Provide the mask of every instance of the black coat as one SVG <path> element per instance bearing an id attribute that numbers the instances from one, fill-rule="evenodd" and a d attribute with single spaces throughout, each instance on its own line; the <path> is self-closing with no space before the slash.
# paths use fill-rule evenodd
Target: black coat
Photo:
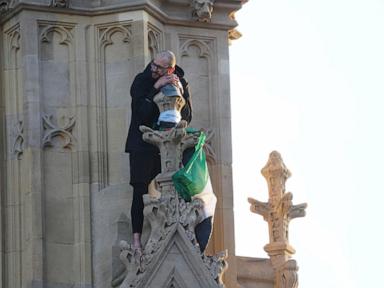
<path id="1" fill-rule="evenodd" d="M 140 151 L 158 151 L 158 148 L 150 144 L 143 141 L 142 136 L 142 132 L 138 129 L 141 124 L 153 128 L 158 120 L 159 112 L 157 105 L 153 102 L 153 98 L 160 90 L 154 88 L 153 86 L 157 80 L 152 78 L 150 64 L 149 64 L 142 73 L 139 73 L 135 78 L 132 84 L 130 92 L 132 97 L 131 108 L 131 120 L 126 143 L 125 152 Z M 186 120 L 189 124 L 192 118 L 192 109 L 191 100 L 188 83 L 184 77 L 184 72 L 180 67 L 176 65 L 174 73 L 178 76 L 184 90 L 183 97 L 186 101 L 186 103 L 181 112 L 182 119 Z"/>

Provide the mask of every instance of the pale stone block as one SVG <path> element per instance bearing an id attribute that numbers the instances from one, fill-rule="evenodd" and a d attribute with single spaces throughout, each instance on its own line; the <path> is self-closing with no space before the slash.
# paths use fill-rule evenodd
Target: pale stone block
<path id="1" fill-rule="evenodd" d="M 45 185 L 45 189 L 46 199 L 56 199 L 54 200 L 67 199 L 73 197 L 72 186 L 72 160 L 71 153 L 64 152 L 48 151 L 44 151 L 44 167 Z"/>
<path id="2" fill-rule="evenodd" d="M 46 212 L 45 223 L 45 231 L 47 242 L 52 243 L 69 244 L 73 244 L 75 239 L 74 230 L 74 199 L 72 198 L 62 199 L 53 199 L 47 200 L 45 208 Z"/>
<path id="3" fill-rule="evenodd" d="M 120 152 L 124 151 L 126 139 L 128 132 L 127 122 L 128 114 L 127 108 L 123 109 L 108 109 L 108 125 L 107 129 L 108 137 L 108 152 Z M 125 96 L 128 97 L 130 96 Z"/>
<path id="4" fill-rule="evenodd" d="M 17 257 L 17 255 L 21 250 L 21 228 L 19 224 L 21 220 L 21 211 L 22 207 L 20 204 L 7 205 L 3 208 L 6 216 L 6 221 L 7 233 L 5 239 L 5 248 L 4 248 L 7 253 L 14 253 L 15 257 Z"/>
<path id="5" fill-rule="evenodd" d="M 61 63 L 57 61 L 42 61 L 41 64 L 42 70 L 43 84 L 41 88 L 44 96 L 44 107 L 67 107 L 71 105 L 70 92 L 69 67 L 68 63 Z"/>
<path id="6" fill-rule="evenodd" d="M 229 167 L 231 167 L 232 163 L 232 158 L 231 137 L 231 130 L 224 127 L 231 127 L 229 126 L 223 126 L 226 125 L 230 125 L 230 121 L 220 121 L 220 133 L 221 134 L 217 135 L 218 139 L 218 145 L 220 145 L 220 147 L 218 148 L 221 152 L 220 156 L 218 158 L 218 162 Z"/>
<path id="7" fill-rule="evenodd" d="M 47 242 L 45 251 L 46 253 L 47 282 L 51 285 L 55 284 L 56 285 L 60 284 L 69 285 L 74 285 L 74 269 L 76 268 L 74 265 L 74 252 L 73 245 L 54 243 Z"/>
<path id="8" fill-rule="evenodd" d="M 121 171 L 122 164 L 121 162 L 123 153 L 119 152 L 121 153 L 108 153 L 108 164 L 109 164 L 108 168 L 109 174 L 109 184 L 114 185 L 121 183 L 124 178 L 127 179 L 126 171 Z"/>
<path id="9" fill-rule="evenodd" d="M 85 183 L 89 183 L 90 179 L 90 174 L 89 176 L 90 171 L 89 162 L 90 164 L 89 157 L 89 152 L 87 151 L 79 151 L 71 153 L 72 161 L 72 180 L 73 184 Z"/>
<path id="10" fill-rule="evenodd" d="M 97 135 L 100 131 L 102 123 L 99 123 L 98 112 L 99 107 L 93 106 L 89 106 L 88 109 L 88 113 L 89 123 L 94 123 L 88 127 L 89 131 L 89 140 L 88 138 L 89 144 L 89 151 L 92 152 L 99 152 L 98 138 Z"/>
<path id="11" fill-rule="evenodd" d="M 129 183 L 130 179 L 130 172 L 129 157 L 129 153 L 127 153 L 123 152 L 120 156 L 121 162 L 120 160 L 121 166 L 121 182 L 125 183 Z"/>
<path id="12" fill-rule="evenodd" d="M 109 287 L 112 279 L 112 275 L 111 271 L 112 265 L 112 247 L 117 245 L 119 240 L 130 238 L 131 231 L 127 230 L 130 225 L 130 208 L 132 193 L 131 187 L 127 184 L 120 184 L 111 186 L 99 191 L 92 192 L 92 217 L 93 245 L 92 249 L 93 259 L 93 269 L 95 277 L 94 284 L 97 288 Z"/>
<path id="13" fill-rule="evenodd" d="M 232 189 L 228 189 L 228 187 L 233 187 L 232 178 L 232 167 L 228 165 L 220 165 L 221 174 L 221 178 L 223 190 L 222 199 L 222 208 L 226 209 L 230 209 L 234 207 Z"/>
<path id="14" fill-rule="evenodd" d="M 242 257 L 237 256 L 236 259 L 237 260 L 238 274 L 237 279 L 242 288 L 274 288 L 274 272 L 271 264 L 269 259 Z"/>
<path id="15" fill-rule="evenodd" d="M 118 108 L 124 107 L 129 108 L 131 100 L 130 93 L 130 87 L 132 82 L 130 74 L 130 66 L 132 65 L 127 62 L 125 63 L 115 63 L 107 66 L 108 69 L 115 70 L 115 69 L 126 70 L 124 72 L 113 74 L 108 73 L 106 79 L 107 103 L 108 107 L 114 107 Z"/>
<path id="16" fill-rule="evenodd" d="M 74 272 L 74 283 L 80 283 L 76 285 L 86 285 L 90 287 L 94 287 L 92 285 L 92 274 L 91 251 L 91 243 L 87 242 L 85 243 L 81 243 L 74 245 L 74 256 L 75 254 L 74 263 L 74 267 L 80 267 L 80 269 Z"/>
<path id="17" fill-rule="evenodd" d="M 73 135 L 76 139 L 76 150 L 79 151 L 88 151 L 89 149 L 89 129 L 90 129 L 88 121 L 89 113 L 88 107 L 86 106 L 78 106 L 77 105 L 75 115 L 76 113 L 76 124 L 74 128 Z"/>
<path id="18" fill-rule="evenodd" d="M 41 121 L 40 102 L 29 102 L 25 108 L 25 117 L 24 115 L 25 123 L 24 125 L 25 129 L 25 135 L 26 145 L 34 149 L 41 149 L 42 120 Z"/>
<path id="19" fill-rule="evenodd" d="M 40 98 L 39 66 L 38 56 L 36 50 L 34 50 L 33 54 L 28 54 L 23 56 L 23 64 L 24 70 L 23 79 L 24 83 L 23 85 L 24 91 L 23 95 L 26 103 L 33 102 L 39 102 Z M 30 47 L 31 50 L 36 47 Z M 34 40 L 31 41 L 34 43 Z M 30 41 L 25 41 L 28 42 Z"/>
<path id="20" fill-rule="evenodd" d="M 108 180 L 107 175 L 108 177 L 107 153 L 103 152 L 92 152 L 94 153 L 90 153 L 91 177 L 91 184 L 96 184 L 101 186 L 99 187 L 104 187 L 108 184 Z"/>
<path id="21" fill-rule="evenodd" d="M 75 243 L 80 243 L 81 245 L 85 243 L 90 243 L 91 239 L 91 222 L 90 199 L 90 187 L 88 183 L 78 184 L 74 185 L 74 212 L 73 219 L 74 223 Z"/>
<path id="22" fill-rule="evenodd" d="M 26 241 L 25 246 L 29 246 L 32 240 L 33 222 L 33 213 L 34 215 L 33 207 L 32 203 L 33 203 L 32 193 L 31 192 L 27 192 L 24 196 L 24 202 L 25 202 L 23 206 L 24 210 L 23 213 L 24 217 L 23 238 Z"/>

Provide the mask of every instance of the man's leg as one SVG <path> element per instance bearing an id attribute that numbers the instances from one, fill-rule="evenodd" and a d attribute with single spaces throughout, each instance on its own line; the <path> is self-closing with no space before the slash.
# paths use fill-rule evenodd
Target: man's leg
<path id="1" fill-rule="evenodd" d="M 143 212 L 144 206 L 143 199 L 143 195 L 148 192 L 148 185 L 145 183 L 132 183 L 133 189 L 133 196 L 131 209 L 131 213 L 132 231 L 133 235 L 132 244 L 134 248 L 141 248 L 141 236 L 143 224 Z"/>
<path id="2" fill-rule="evenodd" d="M 195 232 L 196 238 L 200 248 L 201 253 L 203 253 L 207 245 L 211 235 L 212 229 L 212 216 L 205 219 L 195 227 Z"/>
<path id="3" fill-rule="evenodd" d="M 141 248 L 141 236 L 143 225 L 143 219 L 144 221 L 143 212 L 144 206 L 143 199 L 143 195 L 148 193 L 148 186 L 152 179 L 161 171 L 160 166 L 160 158 L 158 153 L 154 152 L 131 152 L 130 155 L 130 182 L 133 189 L 133 196 L 131 208 L 131 213 L 132 231 L 133 235 L 132 244 L 134 248 Z"/>

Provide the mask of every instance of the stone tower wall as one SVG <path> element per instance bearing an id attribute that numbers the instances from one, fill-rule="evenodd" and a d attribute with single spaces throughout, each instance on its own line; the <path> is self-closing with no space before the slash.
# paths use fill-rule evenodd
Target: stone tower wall
<path id="1" fill-rule="evenodd" d="M 234 255 L 233 199 L 232 190 L 228 34 L 237 24 L 227 15 L 240 8 L 240 1 L 216 1 L 209 21 L 194 14 L 194 8 L 189 1 L 65 1 L 31 0 L 27 1 L 2 1 L 0 20 L 0 63 L 1 67 L 0 88 L 0 168 L 1 210 L 0 233 L 1 241 L 0 276 L 2 287 L 103 287 L 110 287 L 117 241 L 130 235 L 130 216 L 131 188 L 129 184 L 129 156 L 123 151 L 130 118 L 130 102 L 129 89 L 135 74 L 141 71 L 157 51 L 167 49 L 174 51 L 190 82 L 194 111 L 193 127 L 211 129 L 214 133 L 211 139 L 210 171 L 218 200 L 213 238 L 210 249 L 214 252 L 229 249 L 229 267 L 225 280 L 229 287 L 236 287 L 236 262 Z"/>

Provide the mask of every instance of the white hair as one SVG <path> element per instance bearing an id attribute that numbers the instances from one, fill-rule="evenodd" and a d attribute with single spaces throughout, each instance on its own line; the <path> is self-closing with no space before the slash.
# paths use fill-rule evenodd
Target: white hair
<path id="1" fill-rule="evenodd" d="M 156 54 L 155 59 L 166 59 L 169 66 L 170 67 L 174 67 L 176 64 L 176 59 L 175 55 L 172 51 L 168 50 L 164 50 Z"/>

